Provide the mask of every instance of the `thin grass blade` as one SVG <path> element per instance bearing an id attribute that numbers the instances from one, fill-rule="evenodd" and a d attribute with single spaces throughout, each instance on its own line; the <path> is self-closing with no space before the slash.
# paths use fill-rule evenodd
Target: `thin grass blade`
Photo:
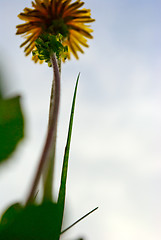
<path id="1" fill-rule="evenodd" d="M 77 78 L 76 84 L 75 87 L 73 99 L 71 111 L 70 118 L 69 126 L 68 131 L 67 141 L 65 149 L 64 157 L 63 162 L 62 172 L 61 179 L 60 190 L 59 188 L 58 202 L 56 203 L 60 204 L 60 208 L 61 214 L 60 212 L 61 218 L 61 226 L 62 224 L 63 216 L 65 200 L 66 186 L 67 177 L 68 165 L 69 154 L 71 139 L 73 123 L 73 119 L 74 115 L 75 105 L 77 90 L 79 78 L 80 74 L 79 74 Z"/>

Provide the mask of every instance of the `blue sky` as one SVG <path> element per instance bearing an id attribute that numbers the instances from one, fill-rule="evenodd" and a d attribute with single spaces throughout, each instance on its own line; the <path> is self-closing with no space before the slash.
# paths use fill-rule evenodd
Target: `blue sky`
<path id="1" fill-rule="evenodd" d="M 89 42 L 90 48 L 85 50 L 85 54 L 80 56 L 79 62 L 73 59 L 63 65 L 62 74 L 61 109 L 59 119 L 59 130 L 57 140 L 57 155 L 55 188 L 58 189 L 61 163 L 64 149 L 73 90 L 77 74 L 81 71 L 81 76 L 78 92 L 70 158 L 68 181 L 66 219 L 65 226 L 73 222 L 94 207 L 99 206 L 99 210 L 68 232 L 62 239 L 75 239 L 78 235 L 90 240 L 106 239 L 113 240 L 149 240 L 153 239 L 160 240 L 161 236 L 160 224 L 161 220 L 161 191 L 160 187 L 161 179 L 161 79 L 161 1 L 150 1 L 87 0 L 85 7 L 92 9 L 92 17 L 96 18 L 96 22 L 92 24 L 94 31 L 94 39 Z M 0 199 L 1 210 L 9 204 L 15 201 L 24 200 L 26 195 L 39 159 L 41 148 L 44 142 L 47 125 L 49 98 L 52 75 L 52 71 L 45 65 L 35 65 L 30 59 L 25 57 L 19 46 L 23 39 L 19 36 L 15 36 L 15 26 L 20 22 L 16 16 L 23 8 L 30 5 L 30 1 L 15 0 L 13 4 L 8 0 L 4 1 L 0 0 L 1 5 L 0 14 L 0 23 L 1 35 L 0 42 L 1 64 L 5 72 L 5 76 L 10 84 L 7 95 L 16 94 L 21 94 L 27 120 L 26 137 L 8 165 L 1 168 L 0 173 L 0 189 L 3 193 Z"/>

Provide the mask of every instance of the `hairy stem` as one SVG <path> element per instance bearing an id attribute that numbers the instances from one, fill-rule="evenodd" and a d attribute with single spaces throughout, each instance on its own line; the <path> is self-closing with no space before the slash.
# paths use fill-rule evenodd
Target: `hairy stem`
<path id="1" fill-rule="evenodd" d="M 35 177 L 32 185 L 31 190 L 27 199 L 26 205 L 27 204 L 32 203 L 34 199 L 35 192 L 41 176 L 44 170 L 44 167 L 47 166 L 51 158 L 51 157 L 55 151 L 56 132 L 57 126 L 58 115 L 60 98 L 60 78 L 59 69 L 55 55 L 54 53 L 51 57 L 51 60 L 53 68 L 53 72 L 54 78 L 52 86 L 52 91 L 51 91 L 53 96 L 51 99 L 53 100 L 52 101 L 50 105 L 50 110 L 49 123 L 47 135 L 46 140 L 42 154 L 40 160 Z M 52 187 L 52 183 L 51 186 L 49 187 Z"/>
<path id="2" fill-rule="evenodd" d="M 45 167 L 43 175 L 43 184 L 44 188 L 43 199 L 45 201 L 52 201 L 52 193 L 53 187 L 54 169 L 55 158 L 56 144 L 57 130 L 58 129 L 56 129 L 53 141 L 52 148 L 48 162 Z M 56 94 L 54 90 L 54 86 L 53 86 L 51 91 L 50 104 L 49 121 L 49 127 L 50 125 L 52 116 L 52 112 L 54 108 L 54 104 L 57 104 L 54 98 L 55 94 Z M 53 66 L 54 70 L 56 67 L 58 67 L 59 73 L 59 77 L 61 73 L 61 60 L 59 59 L 57 59 L 57 66 L 56 65 L 54 68 L 54 63 Z M 53 81 L 53 85 L 55 82 L 53 79 Z M 50 60 L 53 62 L 52 59 Z M 57 128 L 57 126 L 55 127 Z"/>

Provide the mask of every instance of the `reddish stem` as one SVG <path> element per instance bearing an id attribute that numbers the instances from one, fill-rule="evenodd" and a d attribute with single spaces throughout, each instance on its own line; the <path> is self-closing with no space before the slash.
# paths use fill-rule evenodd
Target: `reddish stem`
<path id="1" fill-rule="evenodd" d="M 52 150 L 53 139 L 56 132 L 57 122 L 59 109 L 60 95 L 60 77 L 59 70 L 56 58 L 54 54 L 51 57 L 52 67 L 53 65 L 54 84 L 51 86 L 53 87 L 54 101 L 55 102 L 53 110 L 51 109 L 50 123 L 49 124 L 46 140 L 42 154 L 40 160 L 35 177 L 32 185 L 31 190 L 27 199 L 26 205 L 27 204 L 32 203 L 34 199 L 34 197 L 36 190 L 38 184 L 43 171 L 46 163 L 50 160 L 50 153 Z"/>

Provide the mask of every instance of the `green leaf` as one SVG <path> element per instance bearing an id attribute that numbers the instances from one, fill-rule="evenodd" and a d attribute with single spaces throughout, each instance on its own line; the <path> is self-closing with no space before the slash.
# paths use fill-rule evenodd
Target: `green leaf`
<path id="1" fill-rule="evenodd" d="M 78 84 L 80 73 L 77 78 L 74 94 L 73 99 L 71 111 L 70 118 L 69 126 L 68 131 L 67 141 L 65 149 L 63 164 L 62 171 L 61 180 L 60 191 L 59 189 L 58 204 L 60 205 L 60 209 L 61 213 L 60 212 L 61 218 L 61 224 L 59 225 L 62 225 L 63 216 L 65 200 L 66 186 L 67 177 L 68 165 L 69 154 L 71 139 L 72 131 L 73 121 L 75 105 L 76 96 Z"/>
<path id="2" fill-rule="evenodd" d="M 4 226 L 12 224 L 14 221 L 15 217 L 23 208 L 21 204 L 20 203 L 16 203 L 12 205 L 11 205 L 4 213 L 2 216 L 1 221 L 1 225 L 0 223 L 1 230 Z"/>
<path id="3" fill-rule="evenodd" d="M 23 138 L 24 134 L 24 121 L 20 102 L 20 98 L 21 97 L 17 96 L 12 98 L 6 99 L 0 99 L 0 162 L 4 161 L 4 160 L 10 156 L 10 155 L 15 149 L 19 141 Z"/>
<path id="4" fill-rule="evenodd" d="M 40 205 L 29 205 L 15 212 L 14 208 L 13 207 L 14 205 L 9 208 L 4 215 L 7 223 L 5 224 L 4 225 L 4 220 L 2 221 L 0 231 L 0 239 L 3 240 L 58 240 L 60 235 L 58 223 L 60 222 L 59 217 L 60 219 L 59 212 L 59 205 L 51 202 L 46 202 Z M 13 215 L 14 217 L 14 222 L 13 219 Z"/>

